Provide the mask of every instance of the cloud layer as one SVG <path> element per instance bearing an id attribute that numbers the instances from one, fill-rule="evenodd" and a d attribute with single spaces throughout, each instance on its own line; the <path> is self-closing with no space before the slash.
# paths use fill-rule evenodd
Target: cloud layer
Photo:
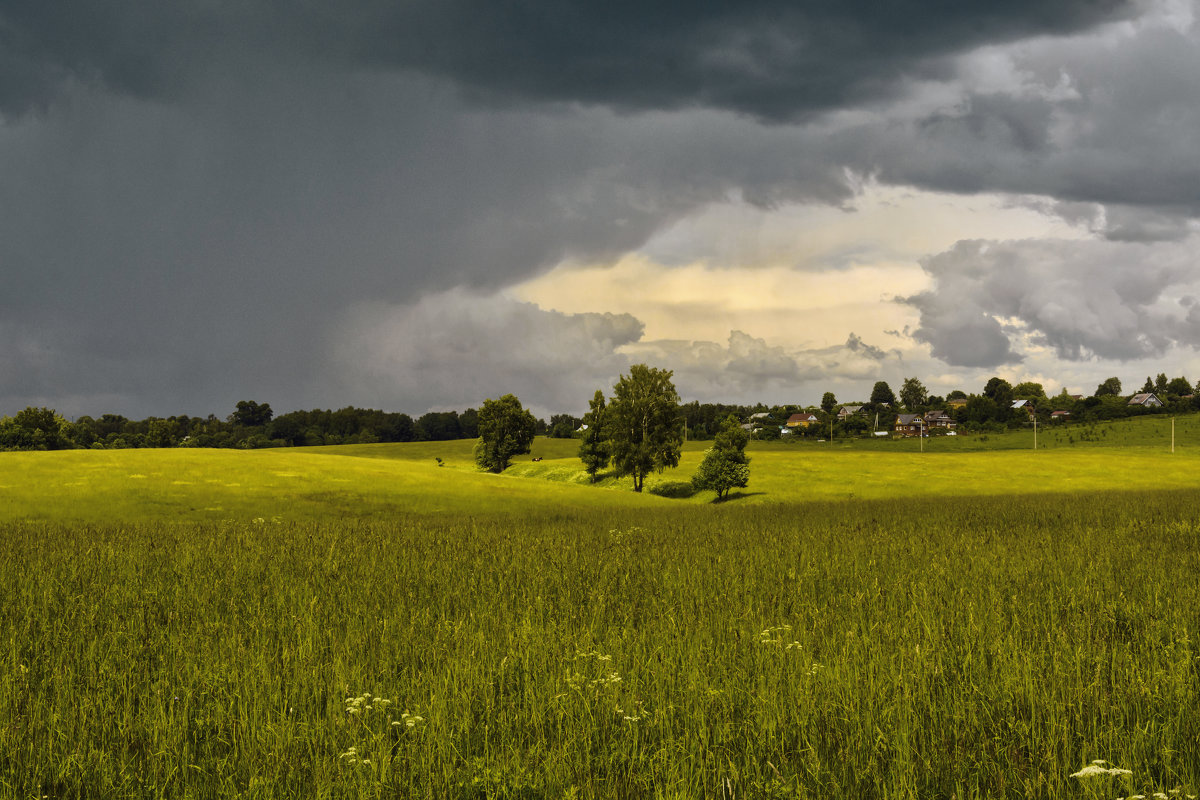
<path id="1" fill-rule="evenodd" d="M 1051 348 L 1059 360 L 1078 361 L 1096 358 L 1123 361 L 1162 356 L 1170 347 L 1200 344 L 1200 311 L 1196 307 L 1200 276 L 1194 241 L 1156 245 L 1119 242 L 1042 240 L 1017 242 L 961 241 L 952 249 L 921 262 L 935 284 L 931 290 L 903 299 L 921 312 L 921 323 L 912 336 L 930 345 L 934 356 L 956 366 L 995 367 L 1023 360 L 1013 344 L 1024 338 L 1033 345 Z"/>
<path id="2" fill-rule="evenodd" d="M 866 381 L 870 349 L 839 345 L 825 358 L 752 328 L 723 342 L 729 327 L 641 342 L 621 316 L 564 315 L 549 324 L 568 355 L 532 359 L 482 346 L 481 329 L 503 335 L 533 312 L 504 301 L 502 291 L 560 264 L 613 262 L 660 234 L 739 202 L 764 213 L 798 204 L 826 204 L 849 213 L 869 182 L 996 197 L 1069 221 L 1099 244 L 1079 249 L 1066 240 L 959 247 L 922 262 L 937 288 L 920 294 L 903 285 L 871 292 L 907 296 L 921 318 L 916 340 L 948 364 L 977 368 L 1024 363 L 1045 347 L 1062 359 L 1137 359 L 1189 345 L 1194 333 L 1187 243 L 1194 242 L 1200 183 L 1200 38 L 1190 2 L 1016 2 L 997 11 L 961 3 L 827 4 L 821 8 L 761 0 L 727 11 L 684 5 L 591 4 L 359 3 L 348 9 L 322 0 L 289 7 L 269 0 L 232 4 L 135 2 L 117 4 L 0 2 L 0 365 L 6 370 L 0 413 L 34 401 L 75 413 L 209 413 L 251 396 L 283 408 L 353 403 L 419 411 L 431 405 L 473 404 L 497 390 L 472 376 L 507 363 L 551 404 L 576 396 L 571 381 L 607 380 L 633 351 L 676 362 L 699 396 L 749 400 L 755 391 L 798 391 L 817 364 L 828 381 Z M 397 370 L 434 370 L 403 349 L 435 312 L 443 335 L 426 346 L 474 366 L 435 380 L 364 381 L 372 363 L 394 363 Z M 865 255 L 886 264 L 890 254 L 863 249 L 868 230 L 825 259 L 788 258 L 787 242 L 771 244 L 776 268 L 830 273 Z M 672 251 L 730 270 L 747 250 L 694 237 Z M 344 349 L 352 330 L 381 332 L 378 346 Z M 753 214 L 728 223 L 744 241 L 754 239 Z M 1010 272 L 1058 291 L 1012 288 Z M 843 342 L 854 328 L 847 323 L 821 340 Z M 565 366 L 583 359 L 601 364 L 593 373 Z"/>

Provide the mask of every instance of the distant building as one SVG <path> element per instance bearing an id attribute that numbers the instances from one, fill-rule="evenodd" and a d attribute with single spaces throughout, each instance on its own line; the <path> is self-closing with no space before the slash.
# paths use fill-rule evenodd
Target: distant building
<path id="1" fill-rule="evenodd" d="M 1153 407 L 1161 407 L 1165 404 L 1153 393 L 1140 393 L 1132 396 L 1128 401 L 1128 405 L 1132 406 Z"/>
<path id="2" fill-rule="evenodd" d="M 1053 422 L 1067 422 L 1070 416 L 1070 411 L 1061 410 L 1051 412 L 1050 419 Z"/>
<path id="3" fill-rule="evenodd" d="M 954 430 L 956 427 L 956 423 L 945 410 L 932 410 L 927 412 L 924 416 L 925 423 L 928 428 L 942 428 L 948 430 Z"/>
<path id="4" fill-rule="evenodd" d="M 925 421 L 921 414 L 899 414 L 896 420 L 894 431 L 896 435 L 905 437 L 912 436 L 919 436 L 923 434 L 925 430 Z"/>
<path id="5" fill-rule="evenodd" d="M 848 419 L 846 418 L 862 413 L 862 406 L 856 405 L 851 406 L 842 406 L 837 413 L 837 418 L 840 420 Z"/>
<path id="6" fill-rule="evenodd" d="M 817 424 L 821 421 L 818 416 L 810 412 L 793 414 L 786 420 L 786 427 L 791 428 L 802 427 L 806 428 L 813 424 Z"/>

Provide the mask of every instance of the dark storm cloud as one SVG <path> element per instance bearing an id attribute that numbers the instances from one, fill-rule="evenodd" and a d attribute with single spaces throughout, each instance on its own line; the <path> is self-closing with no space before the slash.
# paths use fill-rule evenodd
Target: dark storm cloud
<path id="1" fill-rule="evenodd" d="M 483 399 L 513 392 L 540 414 L 584 410 L 594 388 L 608 388 L 630 362 L 616 350 L 641 339 L 643 324 L 629 314 L 565 314 L 510 299 L 456 289 L 406 305 L 371 305 L 357 308 L 338 325 L 334 355 L 339 383 L 350 394 L 375 397 L 385 405 L 411 404 L 420 409 L 436 406 L 463 408 L 479 405 Z"/>
<path id="2" fill-rule="evenodd" d="M 308 73 L 261 77 L 255 85 L 203 87 L 187 105 L 168 105 L 75 89 L 47 110 L 0 128 L 0 262 L 6 289 L 0 296 L 0 321 L 53 363 L 22 358 L 8 374 L 7 408 L 37 399 L 36 385 L 80 386 L 73 396 L 139 398 L 122 413 L 208 413 L 251 395 L 286 406 L 377 402 L 368 396 L 351 398 L 327 380 L 323 349 L 333 320 L 361 299 L 400 303 L 458 285 L 493 288 L 509 285 L 569 256 L 601 259 L 636 247 L 658 228 L 702 205 L 739 193 L 763 203 L 797 200 L 837 203 L 850 195 L 838 165 L 790 157 L 794 142 L 783 129 L 760 129 L 714 111 L 622 118 L 604 110 L 543 114 L 473 110 L 436 82 L 409 77 Z M 97 412 L 84 398 L 67 413 Z"/>
<path id="3" fill-rule="evenodd" d="M 921 318 L 913 337 L 931 345 L 933 356 L 958 367 L 994 367 L 1023 360 L 1012 345 L 1019 336 L 1027 336 L 1033 345 L 1052 348 L 1057 358 L 1074 361 L 1098 358 L 1124 361 L 1160 355 L 1173 346 L 1196 347 L 1200 318 L 1194 300 L 1200 269 L 1191 242 L 1152 245 L 1099 241 L 1042 240 L 1011 242 L 961 241 L 948 251 L 921 261 L 935 285 L 933 289 L 902 300 L 919 310 Z"/>
<path id="4" fill-rule="evenodd" d="M 277 3 L 47 2 L 0 0 L 0 369 L 0 414 L 34 401 L 70 413 L 223 413 L 248 397 L 286 408 L 353 403 L 409 410 L 471 394 L 465 371 L 437 399 L 422 390 L 416 337 L 382 337 L 396 353 L 341 348 L 346 313 L 366 300 L 403 309 L 462 285 L 486 295 L 568 258 L 601 260 L 637 248 L 653 233 L 709 204 L 741 200 L 766 207 L 795 201 L 851 206 L 855 174 L 955 191 L 1005 190 L 1096 206 L 1106 236 L 1129 239 L 1176 237 L 1196 205 L 1200 52 L 1194 35 L 1155 29 L 1111 46 L 1106 38 L 1024 43 L 1014 58 L 1032 76 L 1024 85 L 983 90 L 959 81 L 957 57 L 979 44 L 1082 31 L 1127 12 L 1127 3 L 1019 2 L 987 11 L 962 3 L 827 4 L 823 9 L 757 1 L 714 11 L 701 5 L 424 3 Z M 750 337 L 740 357 L 731 345 L 713 345 L 738 381 L 785 382 L 790 360 Z M 871 373 L 872 350 L 847 346 L 801 364 L 800 381 L 814 363 L 837 374 Z M 953 87 L 963 102 L 915 117 L 904 113 L 909 92 L 922 82 Z M 469 352 L 480 343 L 452 305 L 440 305 L 443 353 Z M 408 394 L 337 376 L 369 372 L 373 363 L 393 363 Z M 975 316 L 962 325 L 992 361 L 1012 354 Z M 541 378 L 547 403 L 567 396 L 576 373 L 558 365 Z M 1072 92 L 1054 93 L 1063 68 L 1070 71 Z M 563 321 L 581 336 L 599 331 Z"/>
<path id="5" fill-rule="evenodd" d="M 0 108 L 17 111 L 42 100 L 53 86 L 71 78 L 146 97 L 169 96 L 187 86 L 220 59 L 266 58 L 307 64 L 317 60 L 375 69 L 407 69 L 448 78 L 475 95 L 504 105 L 514 101 L 599 104 L 631 110 L 707 107 L 727 109 L 769 119 L 786 119 L 886 95 L 899 77 L 943 71 L 942 57 L 980 45 L 1038 35 L 1071 33 L 1132 12 L 1132 4 L 1118 0 L 1018 0 L 1000 5 L 972 4 L 951 0 L 801 4 L 776 0 L 750 0 L 733 4 L 575 0 L 500 3 L 458 0 L 287 3 L 253 0 L 230 4 L 144 0 L 119 3 L 11 1 L 0 4 L 0 35 L 6 76 Z"/>
<path id="6" fill-rule="evenodd" d="M 861 129 L 849 147 L 870 153 L 880 179 L 963 193 L 994 191 L 1044 195 L 1061 201 L 1148 208 L 1155 217 L 1200 215 L 1200 138 L 1190 133 L 1200 127 L 1200 33 L 1194 23 L 1189 30 L 1166 24 L 1146 24 L 1133 32 L 1116 29 L 1103 35 L 1028 42 L 1008 54 L 1014 85 L 976 89 L 967 87 L 957 103 L 916 120 L 911 127 L 891 126 L 886 137 L 874 129 Z M 1117 208 L 1103 232 L 1114 239 L 1141 240 L 1167 233 L 1160 222 L 1127 224 L 1136 214 Z"/>

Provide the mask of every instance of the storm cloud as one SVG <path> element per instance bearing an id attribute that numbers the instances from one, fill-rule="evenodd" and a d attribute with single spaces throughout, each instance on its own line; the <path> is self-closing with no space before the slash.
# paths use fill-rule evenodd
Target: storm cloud
<path id="1" fill-rule="evenodd" d="M 412 404 L 421 408 L 439 406 L 460 409 L 478 404 L 481 399 L 514 393 L 541 414 L 583 409 L 595 388 L 607 389 L 631 362 L 618 349 L 641 339 L 644 325 L 630 314 L 568 314 L 543 310 L 532 304 L 457 289 L 425 297 L 412 305 L 394 306 L 376 304 L 355 308 L 337 329 L 333 353 L 338 384 L 351 396 L 373 396 L 386 405 Z"/>
<path id="2" fill-rule="evenodd" d="M 1015 242 L 962 241 L 948 251 L 924 260 L 921 264 L 934 281 L 933 289 L 902 300 L 918 309 L 922 320 L 912 336 L 930 345 L 934 356 L 950 364 L 968 367 L 993 367 L 1021 361 L 1014 343 L 1025 336 L 1032 345 L 1052 348 L 1057 357 L 1071 362 L 1096 358 L 1125 361 L 1161 355 L 1174 345 L 1194 347 L 1200 344 L 1200 318 L 1195 299 L 1200 290 L 1200 272 L 1194 241 L 1155 245 L 1117 242 L 1044 240 Z"/>
<path id="3" fill-rule="evenodd" d="M 45 102 L 54 91 L 69 81 L 97 83 L 117 92 L 155 99 L 174 96 L 230 65 L 243 69 L 261 68 L 263 59 L 288 67 L 321 64 L 340 69 L 408 70 L 449 79 L 472 95 L 500 105 L 527 102 L 603 105 L 624 110 L 656 110 L 701 107 L 727 109 L 769 119 L 787 119 L 887 95 L 904 75 L 944 73 L 942 58 L 978 45 L 1081 30 L 1134 13 L 1135 5 L 1121 0 L 1015 0 L 1001 7 L 971 6 L 949 0 L 925 2 L 798 4 L 775 0 L 751 0 L 728 6 L 666 1 L 649 6 L 629 0 L 495 3 L 442 0 L 396 3 L 373 0 L 349 5 L 320 0 L 300 5 L 264 0 L 228 4 L 135 2 L 104 4 L 81 2 L 10 2 L 0 5 L 5 82 L 0 87 L 0 107 L 19 111 Z"/>
<path id="4" fill-rule="evenodd" d="M 1003 192 L 1119 244 L 1189 242 L 1198 212 L 1200 35 L 1185 3 L 1017 2 L 992 11 L 958 3 L 828 4 L 819 8 L 763 0 L 718 10 L 693 5 L 418 3 L 158 3 L 0 2 L 0 365 L 5 369 L 0 414 L 33 402 L 69 413 L 210 413 L 252 396 L 282 409 L 351 403 L 418 412 L 427 407 L 472 404 L 498 391 L 466 368 L 431 381 L 369 379 L 372 364 L 392 364 L 399 375 L 429 369 L 414 342 L 484 368 L 506 359 L 470 360 L 482 328 L 499 331 L 553 311 L 514 307 L 502 290 L 559 264 L 614 260 L 679 222 L 731 201 L 765 209 L 807 202 L 852 210 L 864 180 L 960 193 Z M 925 262 L 938 288 L 910 299 L 922 320 L 917 339 L 950 364 L 1014 364 L 1038 335 L 1065 358 L 1121 358 L 1187 340 L 1190 307 L 1158 308 L 1186 284 L 1191 266 L 1162 279 L 1157 301 L 1145 302 L 1117 273 L 1146 270 L 1135 247 L 1111 264 L 1109 306 L 1124 327 L 1107 336 L 983 296 L 991 277 L 970 272 L 973 256 Z M 654 354 L 677 359 L 697 392 L 733 394 L 800 386 L 819 368 L 838 381 L 868 375 L 870 347 L 842 347 L 820 358 L 749 329 L 742 340 L 685 346 L 664 337 Z M 509 359 L 547 405 L 577 396 L 574 385 L 620 369 L 645 341 L 565 314 L 571 358 Z M 432 310 L 444 336 L 424 340 L 408 327 Z M 1149 329 L 1136 347 L 1119 344 L 1136 323 Z M 598 365 L 569 371 L 563 364 L 586 356 Z M 983 272 L 1003 266 L 980 256 Z M 1060 242 L 1061 263 L 1077 263 Z"/>

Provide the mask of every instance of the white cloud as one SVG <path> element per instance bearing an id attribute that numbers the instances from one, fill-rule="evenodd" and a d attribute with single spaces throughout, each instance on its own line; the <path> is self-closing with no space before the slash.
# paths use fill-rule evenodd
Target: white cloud
<path id="1" fill-rule="evenodd" d="M 1195 346 L 1200 340 L 1200 313 L 1194 299 L 1200 292 L 1200 269 L 1195 254 L 1196 241 L 1152 243 L 1040 240 L 1008 242 L 964 241 L 921 262 L 935 286 L 903 300 L 919 310 L 922 320 L 913 337 L 930 345 L 934 356 L 954 366 L 991 367 L 1022 361 L 1020 342 L 1051 349 L 1057 358 L 1073 362 L 1095 358 L 1125 361 L 1161 356 L 1174 346 Z"/>

